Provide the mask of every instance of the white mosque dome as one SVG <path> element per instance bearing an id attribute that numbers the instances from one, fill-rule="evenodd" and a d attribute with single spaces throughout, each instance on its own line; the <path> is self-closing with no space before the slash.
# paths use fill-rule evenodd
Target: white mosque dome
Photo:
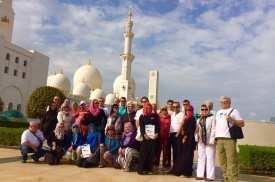
<path id="1" fill-rule="evenodd" d="M 115 80 L 113 84 L 113 90 L 115 94 L 118 94 L 120 90 L 122 78 L 122 75 L 119 75 Z M 135 93 L 135 82 L 133 78 L 131 78 L 129 82 L 129 92 L 131 93 Z"/>
<path id="2" fill-rule="evenodd" d="M 86 99 L 89 98 L 90 92 L 90 87 L 86 84 L 82 82 L 78 83 L 75 87 L 74 85 L 73 94 L 75 96 L 79 96 Z"/>
<path id="3" fill-rule="evenodd" d="M 115 95 L 112 93 L 111 93 L 107 95 L 105 99 L 105 104 L 110 106 L 111 105 L 114 103 Z"/>
<path id="4" fill-rule="evenodd" d="M 90 89 L 93 90 L 97 89 L 102 87 L 102 78 L 100 73 L 96 67 L 95 67 L 91 64 L 87 64 L 82 66 L 75 72 L 73 80 L 74 84 L 74 85 L 78 85 L 79 82 L 82 82 L 89 86 Z"/>
<path id="5" fill-rule="evenodd" d="M 50 86 L 58 89 L 62 91 L 65 95 L 69 94 L 71 87 L 71 85 L 69 80 L 62 72 L 54 75 L 50 75 L 47 80 L 47 86 Z"/>
<path id="6" fill-rule="evenodd" d="M 104 94 L 102 89 L 96 89 L 92 91 L 91 90 L 90 99 L 91 100 L 98 99 L 102 97 L 103 97 Z"/>

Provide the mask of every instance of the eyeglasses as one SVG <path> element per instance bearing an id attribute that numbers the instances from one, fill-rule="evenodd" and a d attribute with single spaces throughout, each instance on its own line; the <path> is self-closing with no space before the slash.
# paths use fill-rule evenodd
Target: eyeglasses
<path id="1" fill-rule="evenodd" d="M 94 104 L 99 104 L 99 102 L 95 102 Z"/>
<path id="2" fill-rule="evenodd" d="M 201 111 L 208 111 L 208 109 L 201 109 Z"/>
<path id="3" fill-rule="evenodd" d="M 182 104 L 185 106 L 190 104 L 184 103 Z"/>

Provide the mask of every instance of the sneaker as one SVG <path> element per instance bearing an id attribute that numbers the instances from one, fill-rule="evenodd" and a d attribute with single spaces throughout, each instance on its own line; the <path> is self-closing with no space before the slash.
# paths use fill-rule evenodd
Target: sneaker
<path id="1" fill-rule="evenodd" d="M 35 155 L 31 155 L 31 158 L 34 160 L 32 161 L 39 162 L 39 160 Z"/>

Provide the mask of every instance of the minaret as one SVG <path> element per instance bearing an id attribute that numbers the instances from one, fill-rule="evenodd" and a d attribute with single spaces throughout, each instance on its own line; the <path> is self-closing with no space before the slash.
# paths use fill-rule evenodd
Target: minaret
<path id="1" fill-rule="evenodd" d="M 11 42 L 12 38 L 13 27 L 14 21 L 14 12 L 12 6 L 12 0 L 0 0 L 0 37 L 4 38 L 6 41 Z"/>
<path id="2" fill-rule="evenodd" d="M 133 90 L 133 89 L 130 88 L 131 72 L 131 64 L 134 59 L 134 55 L 132 53 L 132 42 L 134 35 L 134 34 L 132 31 L 133 26 L 132 15 L 132 11 L 133 10 L 129 9 L 128 17 L 126 23 L 125 22 L 124 39 L 124 52 L 120 55 L 122 60 L 122 67 L 121 76 L 122 76 L 120 92 L 120 97 L 125 97 L 128 99 L 132 99 L 130 98 L 134 96 Z"/>

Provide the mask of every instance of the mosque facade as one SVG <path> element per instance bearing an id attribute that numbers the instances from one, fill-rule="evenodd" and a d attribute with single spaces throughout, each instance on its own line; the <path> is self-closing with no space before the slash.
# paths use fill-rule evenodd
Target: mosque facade
<path id="1" fill-rule="evenodd" d="M 4 110 L 16 110 L 24 112 L 25 111 L 28 99 L 32 92 L 38 87 L 46 85 L 46 83 L 48 72 L 49 58 L 45 55 L 39 52 L 32 50 L 27 50 L 13 43 L 12 44 L 12 39 L 14 19 L 14 12 L 12 6 L 12 0 L 0 0 L 0 96 L 3 102 L 4 106 Z"/>

